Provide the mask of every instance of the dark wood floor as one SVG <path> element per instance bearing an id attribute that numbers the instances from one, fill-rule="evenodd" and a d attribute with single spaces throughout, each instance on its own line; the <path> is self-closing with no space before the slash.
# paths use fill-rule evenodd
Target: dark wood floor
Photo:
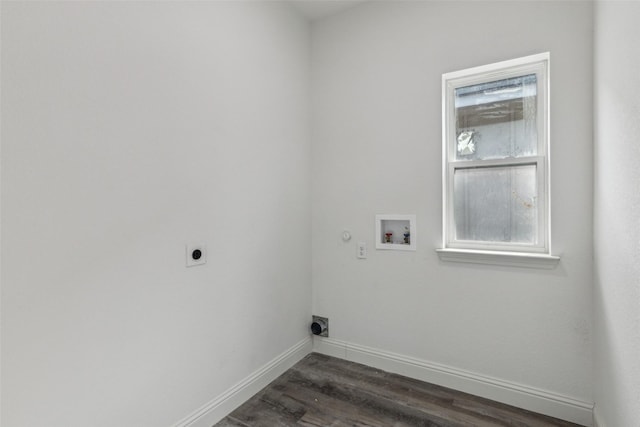
<path id="1" fill-rule="evenodd" d="M 472 426 L 476 427 L 493 426 L 577 427 L 577 425 L 516 408 L 492 401 L 354 363 L 315 353 L 306 357 L 216 425 L 216 427 L 277 426 L 421 426 L 439 427 Z"/>

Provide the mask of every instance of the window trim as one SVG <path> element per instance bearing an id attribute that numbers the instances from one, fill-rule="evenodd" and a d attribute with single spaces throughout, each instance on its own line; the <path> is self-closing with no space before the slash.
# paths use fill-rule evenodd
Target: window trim
<path id="1" fill-rule="evenodd" d="M 556 267 L 560 260 L 559 256 L 544 254 L 529 253 L 474 250 L 456 249 L 439 248 L 435 250 L 442 261 L 471 263 L 476 264 L 484 264 L 505 266 L 512 267 L 526 267 L 544 269 L 552 269 Z"/>
<path id="2" fill-rule="evenodd" d="M 512 262 L 506 265 L 520 264 L 522 262 L 528 263 L 532 258 L 542 258 L 556 263 L 559 258 L 551 255 L 550 196 L 549 166 L 550 162 L 549 137 L 550 102 L 549 65 L 550 54 L 547 52 L 525 57 L 443 74 L 442 79 L 442 171 L 443 188 L 442 248 L 438 249 L 440 257 L 449 261 L 460 261 L 460 258 L 471 257 L 477 262 L 481 258 L 483 263 L 507 256 Z M 536 124 L 538 131 L 537 152 L 535 156 L 485 160 L 472 160 L 456 159 L 455 128 L 455 89 L 461 87 L 526 75 L 537 74 L 537 97 Z M 453 175 L 456 170 L 484 167 L 514 166 L 535 164 L 538 196 L 538 233 L 536 245 L 496 242 L 455 240 L 455 228 L 453 202 Z"/>

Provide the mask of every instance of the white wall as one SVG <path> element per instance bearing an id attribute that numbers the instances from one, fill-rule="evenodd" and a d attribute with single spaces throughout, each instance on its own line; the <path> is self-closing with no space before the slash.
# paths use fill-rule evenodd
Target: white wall
<path id="1" fill-rule="evenodd" d="M 310 226 L 308 105 L 309 25 L 281 2 L 2 2 L 2 426 L 13 427 L 54 426 L 135 427 L 172 425 L 306 337 L 310 314 Z M 207 266 L 185 269 L 185 243 L 206 242 L 209 251 Z"/>
<path id="2" fill-rule="evenodd" d="M 313 313 L 329 317 L 330 335 L 334 339 L 436 363 L 551 392 L 583 402 L 591 402 L 592 354 L 592 35 L 593 4 L 583 2 L 371 2 L 315 23 L 312 28 L 313 143 L 312 147 Z M 552 239 L 553 253 L 562 256 L 559 266 L 551 271 L 440 262 L 435 251 L 441 244 L 441 73 L 547 51 L 551 53 L 551 85 Z M 417 214 L 417 252 L 374 251 L 374 215 L 382 213 Z M 367 260 L 356 260 L 355 242 L 366 241 L 370 247 Z M 339 236 L 346 227 L 355 237 L 347 244 Z"/>
<path id="3" fill-rule="evenodd" d="M 594 297 L 596 342 L 594 388 L 596 406 L 595 411 L 600 427 L 635 426 L 640 418 L 640 273 L 640 197 L 637 186 L 640 181 L 638 137 L 640 110 L 640 60 L 638 56 L 640 33 L 637 23 L 640 12 L 640 4 L 632 2 L 599 2 L 596 9 L 595 113 L 597 121 L 595 136 L 595 278 Z"/>

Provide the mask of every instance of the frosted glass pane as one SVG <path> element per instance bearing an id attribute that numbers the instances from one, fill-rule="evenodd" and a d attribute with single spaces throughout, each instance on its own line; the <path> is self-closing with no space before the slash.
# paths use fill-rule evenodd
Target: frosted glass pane
<path id="1" fill-rule="evenodd" d="M 537 129 L 536 121 L 537 99 L 537 78 L 535 74 L 500 80 L 455 89 L 456 139 L 456 160 L 492 159 L 512 157 L 533 156 L 537 154 Z"/>
<path id="2" fill-rule="evenodd" d="M 480 168 L 457 169 L 454 174 L 454 213 L 456 240 L 537 244 L 537 230 L 536 165 Z"/>

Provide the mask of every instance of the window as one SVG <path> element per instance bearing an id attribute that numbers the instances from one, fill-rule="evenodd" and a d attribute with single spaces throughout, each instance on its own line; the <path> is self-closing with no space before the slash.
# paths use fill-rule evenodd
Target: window
<path id="1" fill-rule="evenodd" d="M 443 247 L 443 252 L 459 250 L 470 252 L 477 251 L 516 255 L 529 254 L 548 255 L 550 251 L 549 204 L 548 76 L 549 54 L 546 53 L 443 75 Z"/>

